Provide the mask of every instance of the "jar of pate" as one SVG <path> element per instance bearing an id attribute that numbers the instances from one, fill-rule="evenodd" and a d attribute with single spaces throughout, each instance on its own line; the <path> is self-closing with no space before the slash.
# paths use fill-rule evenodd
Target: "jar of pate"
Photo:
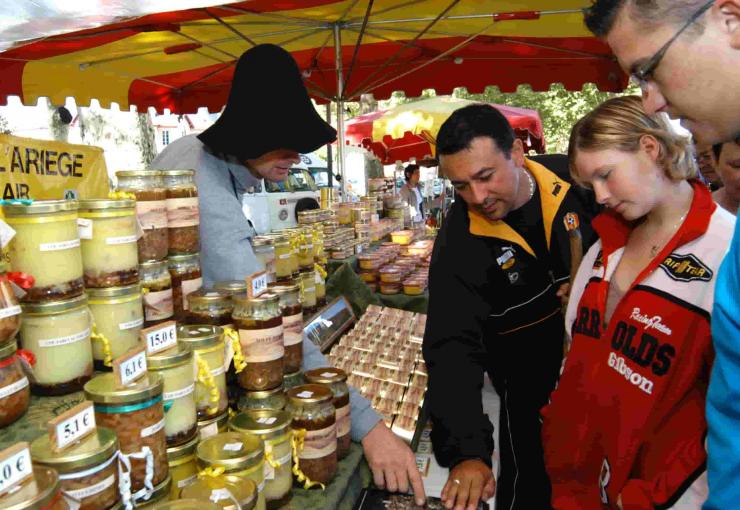
<path id="1" fill-rule="evenodd" d="M 14 340 L 20 328 L 22 311 L 14 292 L 7 274 L 7 264 L 0 256 L 0 346 L 5 344 Z"/>
<path id="2" fill-rule="evenodd" d="M 304 326 L 300 287 L 297 285 L 277 285 L 270 287 L 270 292 L 279 297 L 283 328 L 283 336 L 285 353 L 284 364 L 284 373 L 290 373 L 301 369 L 303 357 L 303 330 Z"/>
<path id="3" fill-rule="evenodd" d="M 166 202 L 167 194 L 164 185 L 162 172 L 133 170 L 116 172 L 118 183 L 117 190 L 132 193 L 136 199 L 136 211 L 137 217 L 143 231 L 143 235 L 138 241 L 138 255 L 139 263 L 155 260 L 162 260 L 166 258 L 168 253 L 168 238 L 167 207 Z"/>
<path id="4" fill-rule="evenodd" d="M 306 382 L 302 371 L 299 370 L 294 372 L 289 373 L 285 373 L 283 379 L 283 387 L 285 391 L 287 391 L 297 386 L 305 384 Z"/>
<path id="5" fill-rule="evenodd" d="M 140 345 L 139 333 L 144 323 L 144 316 L 141 289 L 138 284 L 121 287 L 99 288 L 86 289 L 88 304 L 93 317 L 93 329 L 97 334 L 93 335 L 92 342 L 93 357 L 96 370 L 103 370 L 110 369 L 112 360 L 117 358 L 132 349 Z"/>
<path id="6" fill-rule="evenodd" d="M 188 309 L 189 303 L 187 297 L 193 292 L 201 288 L 202 283 L 201 271 L 198 252 L 193 254 L 171 255 L 168 259 L 168 264 L 172 282 L 173 303 L 174 315 L 177 321 L 183 321 L 185 317 L 185 313 Z"/>
<path id="7" fill-rule="evenodd" d="M 199 480 L 182 491 L 181 497 L 204 504 L 214 504 L 217 510 L 253 510 L 257 502 L 257 489 L 255 484 L 252 480 L 230 475 L 220 475 L 213 477 L 206 477 Z M 202 505 L 192 510 L 205 510 Z"/>
<path id="8" fill-rule="evenodd" d="M 347 374 L 343 370 L 332 367 L 325 367 L 307 371 L 304 375 L 308 383 L 324 385 L 330 388 L 333 394 L 333 402 L 336 413 L 337 443 L 337 457 L 341 460 L 349 453 L 351 441 L 350 429 L 351 425 L 349 388 L 347 384 Z"/>
<path id="9" fill-rule="evenodd" d="M 301 300 L 303 304 L 303 311 L 307 318 L 309 317 L 317 311 L 317 301 L 315 277 L 315 271 L 312 265 L 311 269 L 301 270 L 300 274 L 301 290 Z"/>
<path id="10" fill-rule="evenodd" d="M 274 282 L 276 278 L 275 273 L 276 253 L 272 238 L 264 236 L 258 236 L 252 239 L 252 247 L 255 255 L 268 276 L 268 282 Z"/>
<path id="11" fill-rule="evenodd" d="M 165 430 L 167 446 L 173 446 L 188 442 L 197 435 L 197 416 L 195 398 L 195 381 L 193 353 L 187 345 L 178 344 L 164 351 L 148 356 L 148 362 L 147 367 L 150 373 L 158 373 L 164 381 L 163 397 L 165 412 Z"/>
<path id="12" fill-rule="evenodd" d="M 233 310 L 233 302 L 230 295 L 221 291 L 204 289 L 202 288 L 187 295 L 188 306 L 185 313 L 185 322 L 188 324 L 204 324 L 220 326 L 225 326 L 230 325 L 232 321 L 231 317 Z"/>
<path id="13" fill-rule="evenodd" d="M 178 342 L 187 346 L 193 351 L 197 369 L 197 376 L 195 390 L 196 409 L 199 420 L 212 418 L 225 412 L 228 405 L 228 399 L 226 382 L 225 347 L 223 331 L 221 327 L 206 325 L 187 325 L 177 327 Z"/>
<path id="14" fill-rule="evenodd" d="M 167 454 L 170 475 L 172 479 L 172 483 L 170 495 L 170 499 L 174 500 L 179 498 L 180 492 L 184 487 L 191 484 L 197 480 L 198 469 L 195 454 L 196 448 L 200 438 L 197 435 L 186 443 L 176 446 L 168 447 Z"/>
<path id="15" fill-rule="evenodd" d="M 54 469 L 42 466 L 33 466 L 33 477 L 21 484 L 17 490 L 11 493 L 0 496 L 0 508 L 7 510 L 72 510 L 63 496 L 59 476 Z"/>
<path id="16" fill-rule="evenodd" d="M 162 261 L 151 261 L 140 264 L 141 281 L 143 294 L 145 328 L 164 322 L 173 318 L 174 314 L 173 301 L 172 280 L 168 269 L 167 260 Z"/>
<path id="17" fill-rule="evenodd" d="M 28 410 L 30 399 L 30 393 L 29 382 L 23 370 L 17 352 L 15 340 L 0 346 L 0 428 L 5 427 L 19 419 Z"/>
<path id="18" fill-rule="evenodd" d="M 191 254 L 199 252 L 199 213 L 198 192 L 194 178 L 195 170 L 163 170 L 166 195 L 169 255 L 184 254 Z"/>

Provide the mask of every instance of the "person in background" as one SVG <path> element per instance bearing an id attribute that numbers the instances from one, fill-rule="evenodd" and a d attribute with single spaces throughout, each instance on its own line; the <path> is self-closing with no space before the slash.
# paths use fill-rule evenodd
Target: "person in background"
<path id="1" fill-rule="evenodd" d="M 714 152 L 718 161 L 718 174 L 724 184 L 724 186 L 713 193 L 713 197 L 716 202 L 731 214 L 736 215 L 740 206 L 740 144 L 737 140 L 721 144 L 716 144 Z"/>
<path id="2" fill-rule="evenodd" d="M 288 52 L 275 45 L 265 44 L 248 49 L 237 61 L 228 101 L 223 112 L 215 124 L 199 135 L 185 136 L 168 145 L 150 166 L 156 169 L 194 169 L 199 193 L 200 219 L 200 257 L 205 287 L 221 280 L 242 280 L 262 268 L 252 250 L 251 239 L 256 233 L 242 211 L 242 195 L 250 190 L 261 189 L 263 179 L 279 183 L 287 177 L 291 167 L 300 161 L 299 154 L 311 152 L 336 139 L 336 131 L 318 115 L 305 89 L 298 66 Z M 367 400 L 351 388 L 351 434 L 354 441 L 361 443 L 376 484 L 393 492 L 413 489 L 418 503 L 422 505 L 425 499 L 423 486 L 414 455 L 410 448 L 386 426 Z M 311 341 L 304 341 L 303 370 L 329 366 L 329 362 Z"/>
<path id="3" fill-rule="evenodd" d="M 550 509 L 550 489 L 542 454 L 539 413 L 555 386 L 562 360 L 564 331 L 560 297 L 567 292 L 571 264 L 569 235 L 565 225 L 580 225 L 586 249 L 591 241 L 590 216 L 584 214 L 570 184 L 543 166 L 525 158 L 521 140 L 516 139 L 508 120 L 491 105 L 471 105 L 456 111 L 443 123 L 436 141 L 441 173 L 451 180 L 458 197 L 446 217 L 434 245 L 430 274 L 430 296 L 423 350 L 429 376 L 426 402 L 433 427 L 431 437 L 437 461 L 451 470 L 441 496 L 447 508 L 472 509 L 495 494 L 497 508 L 531 510 Z M 482 407 L 483 372 L 487 372 L 501 400 L 499 423 L 500 478 L 495 482 L 492 470 L 493 428 Z"/>
<path id="4" fill-rule="evenodd" d="M 696 145 L 696 158 L 700 175 L 703 179 L 711 191 L 713 192 L 721 188 L 723 184 L 717 169 L 718 159 L 714 150 L 713 146 L 704 146 Z"/>
<path id="5" fill-rule="evenodd" d="M 415 164 L 409 164 L 404 168 L 405 183 L 399 193 L 409 207 L 415 211 L 412 220 L 416 223 L 422 222 L 424 218 L 424 206 L 421 191 L 419 184 L 420 178 L 420 167 Z"/>
<path id="6" fill-rule="evenodd" d="M 545 460 L 553 489 L 554 509 L 624 508 L 629 509 L 677 508 L 699 510 L 707 494 L 704 441 L 706 429 L 704 406 L 712 356 L 710 321 L 714 292 L 714 278 L 731 237 L 734 218 L 713 203 L 709 190 L 698 180 L 687 181 L 698 173 L 688 141 L 674 133 L 663 115 L 647 116 L 637 96 L 627 96 L 604 102 L 573 126 L 568 154 L 574 179 L 594 190 L 597 201 L 608 208 L 592 221 L 600 239 L 586 254 L 575 278 L 566 315 L 566 327 L 573 340 L 556 390 L 542 413 Z"/>
<path id="7" fill-rule="evenodd" d="M 597 0 L 585 12 L 585 23 L 593 33 L 607 42 L 625 72 L 630 73 L 641 86 L 646 113 L 661 111 L 681 120 L 684 127 L 690 130 L 699 144 L 713 144 L 740 139 L 740 102 L 733 98 L 740 97 L 740 0 Z M 736 507 L 740 498 L 740 386 L 740 301 L 737 290 L 740 286 L 740 227 L 736 223 L 736 231 L 729 251 L 716 277 L 714 308 L 712 315 L 712 333 L 716 356 L 707 397 L 709 498 L 704 506 L 704 510 L 723 510 Z"/>

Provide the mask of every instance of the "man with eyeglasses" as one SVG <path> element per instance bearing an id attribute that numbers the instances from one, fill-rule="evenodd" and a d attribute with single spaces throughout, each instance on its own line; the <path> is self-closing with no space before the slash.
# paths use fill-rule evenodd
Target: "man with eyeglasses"
<path id="1" fill-rule="evenodd" d="M 683 126 L 691 131 L 698 143 L 708 145 L 740 138 L 740 0 L 595 0 L 592 6 L 584 11 L 587 27 L 610 46 L 621 66 L 641 86 L 645 108 L 649 112 L 665 112 L 674 118 L 680 118 Z M 703 510 L 722 510 L 740 507 L 740 361 L 740 225 L 738 222 L 731 247 L 715 280 L 715 302 L 712 317 L 712 332 L 716 354 L 707 397 L 709 495 Z"/>

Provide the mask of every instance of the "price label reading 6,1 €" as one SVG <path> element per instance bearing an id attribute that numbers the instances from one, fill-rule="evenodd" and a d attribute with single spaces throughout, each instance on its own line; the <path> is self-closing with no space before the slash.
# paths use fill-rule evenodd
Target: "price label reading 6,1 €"
<path id="1" fill-rule="evenodd" d="M 114 377 L 118 387 L 125 387 L 134 382 L 147 373 L 146 349 L 142 346 L 131 350 L 125 354 L 113 361 L 113 369 Z"/>
<path id="2" fill-rule="evenodd" d="M 71 445 L 76 443 L 81 439 L 96 430 L 96 425 L 94 412 L 94 408 L 92 402 L 87 401 L 78 405 L 52 420 L 48 422 L 50 442 L 52 447 L 55 451 L 59 451 Z"/>
<path id="3" fill-rule="evenodd" d="M 176 323 L 173 320 L 168 322 L 142 330 L 139 335 L 146 346 L 147 354 L 152 355 L 168 349 L 177 345 Z"/>
<path id="4" fill-rule="evenodd" d="M 29 446 L 25 441 L 14 445 L 0 452 L 0 495 L 4 494 L 16 486 L 33 476 L 33 470 Z"/>

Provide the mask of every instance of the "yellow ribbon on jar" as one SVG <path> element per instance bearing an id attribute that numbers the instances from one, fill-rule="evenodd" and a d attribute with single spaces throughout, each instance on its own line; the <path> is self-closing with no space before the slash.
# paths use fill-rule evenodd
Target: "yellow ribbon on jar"
<path id="1" fill-rule="evenodd" d="M 318 264 L 314 264 L 314 268 L 319 274 L 323 280 L 326 280 L 327 276 L 327 272 L 326 271 L 322 266 Z"/>
<path id="2" fill-rule="evenodd" d="M 197 366 L 198 372 L 197 378 L 199 383 L 206 385 L 210 394 L 209 401 L 217 405 L 208 409 L 208 414 L 212 415 L 218 413 L 218 405 L 220 401 L 220 393 L 216 385 L 215 380 L 211 372 L 207 362 L 200 357 L 196 351 L 194 354 Z"/>
<path id="3" fill-rule="evenodd" d="M 281 465 L 276 461 L 275 462 L 274 457 L 271 450 L 269 452 L 266 447 L 265 452 L 265 459 L 274 469 L 278 469 Z"/>
<path id="4" fill-rule="evenodd" d="M 224 473 L 226 469 L 222 466 L 218 466 L 214 467 L 208 467 L 200 471 L 197 476 L 199 479 L 214 478 L 221 477 Z"/>
<path id="5" fill-rule="evenodd" d="M 225 338 L 230 342 L 234 352 L 233 359 L 234 367 L 237 374 L 244 370 L 247 365 L 241 346 L 239 335 L 234 329 L 227 327 L 223 328 Z"/>
<path id="6" fill-rule="evenodd" d="M 291 442 L 293 457 L 293 466 L 292 471 L 299 483 L 303 482 L 304 486 L 304 489 L 310 489 L 311 487 L 318 486 L 323 490 L 325 490 L 326 486 L 320 482 L 311 481 L 303 472 L 300 468 L 299 463 L 299 452 L 303 450 L 306 431 L 305 429 L 298 429 L 293 431 Z"/>
<path id="7" fill-rule="evenodd" d="M 104 366 L 108 367 L 112 367 L 112 352 L 110 342 L 108 338 L 98 332 L 95 322 L 94 324 L 93 322 L 91 330 L 91 338 L 93 341 L 97 341 L 101 342 L 104 356 L 103 361 Z"/>
<path id="8" fill-rule="evenodd" d="M 136 200 L 136 196 L 134 193 L 123 191 L 117 190 L 119 191 L 110 191 L 108 195 L 109 200 L 110 199 L 131 199 Z"/>

